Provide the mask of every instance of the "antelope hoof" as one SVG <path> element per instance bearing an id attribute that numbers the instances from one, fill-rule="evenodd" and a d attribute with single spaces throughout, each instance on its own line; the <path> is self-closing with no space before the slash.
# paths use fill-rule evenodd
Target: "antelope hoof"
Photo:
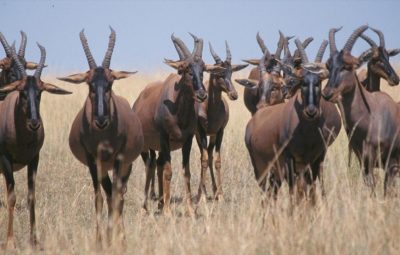
<path id="1" fill-rule="evenodd" d="M 16 250 L 16 246 L 14 238 L 9 238 L 6 243 L 5 245 L 5 249 L 11 251 L 12 251 Z"/>
<path id="2" fill-rule="evenodd" d="M 43 245 L 38 241 L 36 237 L 34 237 L 30 239 L 30 244 L 32 248 L 36 250 L 43 251 L 44 249 Z"/>
<path id="3" fill-rule="evenodd" d="M 153 190 L 150 194 L 150 197 L 152 201 L 157 201 L 158 199 L 158 197 L 157 197 L 155 192 Z"/>

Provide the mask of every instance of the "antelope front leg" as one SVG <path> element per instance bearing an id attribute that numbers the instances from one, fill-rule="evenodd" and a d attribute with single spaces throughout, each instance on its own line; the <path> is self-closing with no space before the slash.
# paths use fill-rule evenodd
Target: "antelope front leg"
<path id="1" fill-rule="evenodd" d="M 96 237 L 97 245 L 101 245 L 102 241 L 101 226 L 101 219 L 103 204 L 103 199 L 100 188 L 99 181 L 101 177 L 94 160 L 91 156 L 87 155 L 86 157 L 94 189 L 95 197 L 96 222 Z"/>
<path id="2" fill-rule="evenodd" d="M 216 140 L 216 144 L 215 142 L 216 147 L 215 160 L 215 166 L 217 177 L 217 190 L 216 197 L 217 199 L 222 201 L 223 199 L 222 183 L 221 170 L 221 158 L 220 151 L 222 143 L 223 135 L 223 129 L 222 129 L 217 133 Z"/>
<path id="3" fill-rule="evenodd" d="M 143 160 L 145 164 L 146 172 L 146 178 L 145 182 L 144 199 L 143 205 L 142 207 L 143 211 L 147 213 L 147 204 L 149 191 L 150 183 L 152 180 L 153 179 L 154 181 L 154 173 L 152 173 L 151 168 L 151 155 L 149 158 L 149 153 L 147 152 L 142 152 L 141 155 Z"/>
<path id="4" fill-rule="evenodd" d="M 191 191 L 190 182 L 191 175 L 190 170 L 190 155 L 193 137 L 194 136 L 189 136 L 185 142 L 182 149 L 182 159 L 183 171 L 185 182 L 185 188 L 186 198 L 185 198 L 187 205 L 188 213 L 190 216 L 194 216 L 194 211 L 192 205 Z"/>
<path id="5" fill-rule="evenodd" d="M 201 126 L 202 125 L 198 125 L 198 134 L 196 135 L 196 139 L 200 149 L 201 157 L 201 169 L 200 182 L 198 190 L 197 201 L 200 201 L 201 198 L 203 193 L 207 199 L 206 184 L 206 173 L 208 166 L 209 161 L 208 157 L 207 144 L 207 137 L 204 130 Z"/>
<path id="6" fill-rule="evenodd" d="M 35 210 L 35 185 L 37 170 L 38 165 L 39 161 L 39 155 L 37 155 L 28 166 L 28 200 L 27 198 L 30 215 L 30 242 L 32 246 L 36 246 L 38 244 L 37 240 L 36 231 Z"/>
<path id="7" fill-rule="evenodd" d="M 162 131 L 160 137 L 160 143 L 163 167 L 162 174 L 163 172 L 163 192 L 164 202 L 163 211 L 165 215 L 171 215 L 170 200 L 171 200 L 170 187 L 172 176 L 171 162 L 170 149 L 169 136 L 166 132 Z"/>
<path id="8" fill-rule="evenodd" d="M 6 156 L 2 155 L 1 157 L 1 161 L 3 172 L 5 178 L 7 191 L 8 213 L 8 221 L 7 238 L 6 249 L 15 249 L 16 247 L 14 238 L 13 223 L 14 208 L 16 203 L 16 197 L 14 192 L 14 188 L 15 184 L 11 162 Z"/>
<path id="9" fill-rule="evenodd" d="M 386 169 L 384 181 L 384 197 L 390 197 L 394 194 L 395 178 L 399 170 L 399 165 L 397 164 L 392 164 L 388 166 L 388 169 Z"/>

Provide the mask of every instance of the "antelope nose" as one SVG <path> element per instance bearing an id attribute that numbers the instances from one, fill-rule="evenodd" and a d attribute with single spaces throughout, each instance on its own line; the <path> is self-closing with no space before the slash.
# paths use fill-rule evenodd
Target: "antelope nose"
<path id="1" fill-rule="evenodd" d="M 307 106 L 306 110 L 307 114 L 311 117 L 314 117 L 317 113 L 317 109 L 314 105 L 310 105 L 308 106 Z"/>
<path id="2" fill-rule="evenodd" d="M 200 90 L 196 92 L 196 96 L 198 99 L 198 100 L 202 102 L 206 100 L 207 98 L 207 94 L 205 90 L 201 89 Z"/>
<path id="3" fill-rule="evenodd" d="M 237 100 L 238 99 L 238 95 L 237 92 L 230 92 L 229 94 L 229 98 L 232 100 Z"/>
<path id="4" fill-rule="evenodd" d="M 100 117 L 96 119 L 95 122 L 96 126 L 101 129 L 103 129 L 108 126 L 109 122 L 107 118 L 103 117 Z"/>
<path id="5" fill-rule="evenodd" d="M 31 119 L 28 125 L 30 129 L 36 131 L 38 128 L 39 130 L 40 124 L 39 120 L 35 119 L 32 120 Z"/>
<path id="6" fill-rule="evenodd" d="M 397 74 L 393 74 L 391 77 L 389 84 L 395 86 L 393 85 L 398 85 L 399 83 L 399 76 Z"/>

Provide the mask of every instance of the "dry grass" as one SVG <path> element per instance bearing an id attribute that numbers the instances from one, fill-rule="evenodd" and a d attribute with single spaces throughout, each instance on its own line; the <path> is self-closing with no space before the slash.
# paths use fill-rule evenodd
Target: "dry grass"
<path id="1" fill-rule="evenodd" d="M 143 163 L 138 159 L 134 164 L 134 170 L 129 180 L 124 219 L 128 245 L 125 253 L 132 254 L 314 254 L 328 253 L 337 254 L 396 254 L 400 249 L 400 199 L 383 200 L 382 171 L 379 171 L 378 198 L 370 198 L 368 190 L 363 183 L 358 165 L 347 166 L 347 139 L 343 132 L 329 150 L 326 160 L 325 177 L 327 189 L 326 201 L 319 199 L 315 209 L 306 205 L 297 207 L 293 215 L 289 216 L 287 189 L 286 184 L 281 191 L 278 202 L 263 209 L 261 205 L 262 195 L 256 183 L 243 138 L 246 123 L 250 118 L 241 98 L 236 102 L 231 102 L 231 117 L 227 128 L 222 150 L 225 202 L 202 202 L 197 207 L 198 217 L 194 219 L 186 217 L 184 203 L 177 202 L 172 205 L 175 214 L 171 218 L 155 215 L 156 203 L 150 203 L 150 216 L 141 216 L 140 209 L 143 198 L 144 176 Z M 75 93 L 69 96 L 55 96 L 46 94 L 42 98 L 41 113 L 45 124 L 46 136 L 40 159 L 37 181 L 37 206 L 38 236 L 45 249 L 39 254 L 85 254 L 98 253 L 95 248 L 95 215 L 93 190 L 88 169 L 79 163 L 70 152 L 67 139 L 73 118 L 82 105 L 87 92 L 86 85 L 69 85 L 48 79 Z M 17 201 L 15 223 L 15 232 L 18 249 L 17 253 L 33 253 L 28 244 L 29 224 L 26 196 L 27 192 L 26 169 L 15 173 Z M 154 76 L 138 74 L 124 81 L 117 82 L 114 86 L 116 93 L 123 95 L 132 103 L 147 82 L 166 77 L 162 73 Z M 174 152 L 173 157 L 173 170 L 172 189 L 174 198 L 182 198 L 184 191 L 180 166 L 181 158 L 180 152 Z M 5 241 L 7 217 L 5 202 L 5 187 L 1 184 L 0 209 L 0 243 Z M 191 162 L 193 191 L 197 191 L 200 166 L 197 146 L 194 142 Z M 117 246 L 113 253 L 123 252 Z M 395 88 L 384 88 L 393 92 Z M 104 224 L 106 219 L 106 214 L 104 209 Z M 246 72 L 239 75 L 246 76 Z"/>

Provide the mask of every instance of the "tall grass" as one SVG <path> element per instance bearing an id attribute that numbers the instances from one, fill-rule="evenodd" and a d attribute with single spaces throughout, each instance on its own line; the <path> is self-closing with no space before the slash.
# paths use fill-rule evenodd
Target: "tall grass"
<path id="1" fill-rule="evenodd" d="M 111 252 L 133 254 L 317 254 L 325 253 L 338 254 L 397 254 L 400 249 L 400 199 L 383 199 L 383 170 L 376 171 L 378 176 L 377 198 L 370 198 L 368 189 L 363 183 L 359 166 L 354 159 L 350 169 L 347 165 L 347 138 L 343 131 L 329 149 L 325 162 L 325 180 L 327 195 L 325 199 L 319 198 L 316 206 L 299 205 L 290 216 L 288 193 L 286 185 L 280 190 L 278 202 L 269 204 L 266 208 L 261 207 L 262 194 L 258 188 L 244 143 L 244 129 L 250 117 L 241 98 L 237 101 L 230 103 L 230 120 L 226 130 L 222 148 L 223 187 L 225 195 L 225 202 L 202 202 L 196 206 L 198 216 L 194 219 L 185 216 L 185 204 L 179 201 L 184 195 L 180 150 L 172 154 L 173 177 L 172 182 L 172 193 L 175 201 L 172 205 L 173 217 L 166 217 L 155 214 L 157 206 L 154 202 L 149 204 L 150 215 L 145 216 L 141 214 L 144 184 L 144 166 L 140 159 L 134 161 L 134 169 L 129 181 L 125 201 L 124 219 L 127 238 L 127 251 L 114 246 Z M 40 159 L 37 181 L 37 222 L 39 239 L 43 246 L 44 251 L 32 251 L 29 246 L 29 216 L 27 206 L 27 190 L 26 169 L 15 173 L 17 202 L 14 224 L 18 253 L 59 254 L 98 254 L 95 244 L 95 219 L 94 194 L 88 169 L 78 162 L 71 153 L 68 146 L 68 135 L 72 121 L 82 105 L 87 94 L 87 85 L 69 85 L 47 76 L 48 80 L 75 93 L 68 96 L 59 96 L 46 94 L 42 96 L 41 113 L 44 123 L 46 136 Z M 114 90 L 132 103 L 148 82 L 164 78 L 164 73 L 152 75 L 136 75 L 123 81 L 114 82 Z M 5 242 L 7 218 L 5 185 L 0 185 L 0 243 Z M 194 142 L 191 155 L 192 185 L 193 194 L 198 190 L 200 167 L 198 147 Z M 385 90 L 392 94 L 399 89 L 385 86 Z M 242 72 L 237 76 L 245 77 L 248 73 Z M 106 205 L 103 212 L 106 224 Z M 109 253 L 110 249 L 105 249 L 103 253 Z M 242 96 L 242 89 L 237 88 Z M 0 248 L 0 253 L 6 252 Z"/>

